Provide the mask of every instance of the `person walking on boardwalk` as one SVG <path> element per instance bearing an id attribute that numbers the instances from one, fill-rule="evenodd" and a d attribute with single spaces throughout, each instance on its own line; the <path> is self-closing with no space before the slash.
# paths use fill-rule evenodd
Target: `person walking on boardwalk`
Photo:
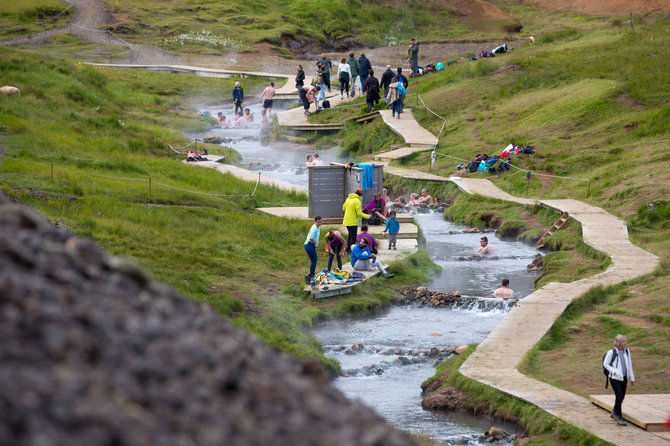
<path id="1" fill-rule="evenodd" d="M 402 87 L 402 95 L 399 87 L 399 96 L 398 103 L 396 108 L 398 118 L 400 118 L 400 113 L 402 113 L 404 102 L 404 98 L 406 97 L 406 93 L 409 83 L 407 77 L 402 74 L 402 68 L 398 66 L 396 76 L 399 86 Z"/>
<path id="2" fill-rule="evenodd" d="M 360 79 L 361 89 L 369 75 L 369 72 L 372 68 L 371 63 L 368 59 L 362 51 L 358 60 L 358 66 L 359 64 L 358 70 Z"/>
<path id="3" fill-rule="evenodd" d="M 348 236 L 346 249 L 347 253 L 351 253 L 352 245 L 356 243 L 356 238 L 358 230 L 358 221 L 359 217 L 366 219 L 370 219 L 370 215 L 362 212 L 361 200 L 363 195 L 363 189 L 357 189 L 355 193 L 349 194 L 343 205 L 344 216 L 343 219 L 343 225 L 347 227 Z"/>
<path id="4" fill-rule="evenodd" d="M 389 91 L 386 97 L 387 107 L 392 109 L 392 117 L 396 117 L 396 110 L 398 113 L 398 119 L 400 114 L 399 108 L 400 104 L 399 101 L 401 100 L 399 96 L 398 88 L 399 84 L 396 77 L 394 76 L 391 81 L 388 87 Z"/>
<path id="5" fill-rule="evenodd" d="M 634 386 L 635 380 L 630 352 L 626 347 L 627 343 L 626 336 L 619 334 L 615 336 L 614 345 L 616 346 L 608 351 L 603 360 L 603 367 L 607 370 L 610 384 L 615 395 L 615 403 L 610 417 L 615 420 L 617 424 L 623 426 L 627 425 L 622 416 L 622 403 L 625 398 L 628 380 Z"/>
<path id="6" fill-rule="evenodd" d="M 312 278 L 314 278 L 318 258 L 316 249 L 318 246 L 320 235 L 320 227 L 322 223 L 322 219 L 319 215 L 314 218 L 314 223 L 310 229 L 304 244 L 304 248 L 310 260 L 310 267 L 309 274 L 305 276 L 305 283 L 309 284 Z"/>
<path id="7" fill-rule="evenodd" d="M 300 90 L 304 85 L 305 78 L 305 74 L 302 65 L 297 65 L 298 71 L 298 72 L 295 79 L 296 85 L 295 83 L 296 89 Z"/>
<path id="8" fill-rule="evenodd" d="M 349 97 L 350 95 L 349 90 L 351 75 L 351 68 L 346 59 L 342 58 L 340 63 L 338 67 L 338 79 L 340 83 L 340 87 L 341 99 L 345 98 L 344 97 L 344 91 L 346 91 L 346 96 Z"/>
<path id="9" fill-rule="evenodd" d="M 273 104 L 273 100 L 275 93 L 274 82 L 270 82 L 270 85 L 264 89 L 260 97 L 259 102 L 263 104 L 263 118 L 264 122 L 268 122 L 271 117 L 272 108 Z"/>
<path id="10" fill-rule="evenodd" d="M 369 108 L 370 113 L 374 110 L 374 106 L 379 103 L 380 95 L 379 97 L 380 88 L 378 79 L 374 76 L 374 72 L 371 68 L 369 71 L 369 76 L 364 83 L 362 91 L 366 93 L 366 102 Z"/>
<path id="11" fill-rule="evenodd" d="M 317 66 L 317 70 L 316 74 L 314 78 L 314 82 L 317 87 L 319 87 L 319 91 L 318 96 L 316 100 L 316 104 L 317 112 L 319 109 L 319 102 L 323 103 L 326 99 L 325 88 L 326 90 L 325 77 L 325 73 L 323 65 L 319 64 Z"/>
<path id="12" fill-rule="evenodd" d="M 244 91 L 239 82 L 235 82 L 235 86 L 232 92 L 232 95 L 234 107 L 234 111 L 235 115 L 243 111 Z"/>
<path id="13" fill-rule="evenodd" d="M 317 66 L 319 63 L 324 66 L 324 79 L 325 83 L 329 93 L 331 90 L 331 82 L 330 77 L 332 69 L 332 63 L 330 59 L 326 57 L 325 53 L 321 53 L 321 57 L 317 61 Z"/>
<path id="14" fill-rule="evenodd" d="M 386 65 L 386 71 L 382 75 L 380 81 L 380 85 L 384 90 L 384 98 L 386 101 L 388 96 L 389 90 L 389 86 L 396 74 L 391 70 L 391 65 Z"/>
<path id="15" fill-rule="evenodd" d="M 358 60 L 355 58 L 353 50 L 351 51 L 348 58 L 347 62 L 350 67 L 351 79 L 351 97 L 355 97 L 356 87 L 356 83 L 360 81 L 359 77 L 360 69 Z M 359 83 L 359 91 L 362 85 Z"/>
<path id="16" fill-rule="evenodd" d="M 411 77 L 418 76 L 418 62 L 419 46 L 419 42 L 415 41 L 415 39 L 410 39 L 410 45 L 408 49 L 408 61 L 411 67 Z"/>

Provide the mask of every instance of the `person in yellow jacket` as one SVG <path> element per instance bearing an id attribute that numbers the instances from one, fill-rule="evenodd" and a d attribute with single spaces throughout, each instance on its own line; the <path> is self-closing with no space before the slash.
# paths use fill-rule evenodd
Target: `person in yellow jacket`
<path id="1" fill-rule="evenodd" d="M 347 253 L 351 254 L 351 246 L 356 243 L 357 232 L 358 228 L 358 221 L 359 217 L 367 219 L 371 216 L 363 212 L 361 202 L 363 194 L 363 189 L 357 189 L 355 193 L 350 194 L 343 205 L 344 216 L 343 219 L 343 225 L 347 227 L 348 233 L 348 237 L 346 249 Z"/>

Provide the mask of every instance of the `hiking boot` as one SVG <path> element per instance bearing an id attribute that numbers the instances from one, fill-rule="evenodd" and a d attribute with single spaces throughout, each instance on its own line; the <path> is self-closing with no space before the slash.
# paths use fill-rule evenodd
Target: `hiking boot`
<path id="1" fill-rule="evenodd" d="M 397 250 L 397 248 L 394 244 L 393 249 L 393 250 Z"/>
<path id="2" fill-rule="evenodd" d="M 388 274 L 388 273 L 384 275 L 385 278 L 390 279 L 396 276 L 394 275 L 396 274 Z"/>
<path id="3" fill-rule="evenodd" d="M 306 274 L 304 278 L 305 282 L 306 285 L 310 285 L 311 281 L 311 280 L 314 276 L 310 274 Z"/>
<path id="4" fill-rule="evenodd" d="M 614 420 L 618 419 L 617 418 L 614 413 L 615 412 L 611 412 L 610 414 L 610 418 Z"/>
<path id="5" fill-rule="evenodd" d="M 620 426 L 627 426 L 627 422 L 621 417 L 620 417 L 616 419 L 616 424 Z"/>

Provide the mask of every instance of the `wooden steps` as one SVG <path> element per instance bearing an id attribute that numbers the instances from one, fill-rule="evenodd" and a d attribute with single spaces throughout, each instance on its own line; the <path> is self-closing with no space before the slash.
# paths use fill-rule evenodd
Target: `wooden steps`
<path id="1" fill-rule="evenodd" d="M 661 432 L 665 431 L 665 424 L 670 406 L 670 394 L 627 394 L 622 407 L 623 418 L 631 423 L 636 425 L 650 432 Z M 593 404 L 611 412 L 614 404 L 614 394 L 606 394 L 604 395 L 590 395 L 589 399 Z"/>
<path id="2" fill-rule="evenodd" d="M 402 158 L 410 155 L 417 152 L 428 151 L 432 150 L 432 148 L 420 147 L 405 147 L 398 149 L 387 152 L 380 153 L 374 156 L 374 160 L 394 160 Z"/>
<path id="3" fill-rule="evenodd" d="M 569 214 L 567 212 L 563 212 L 560 218 L 546 231 L 542 235 L 538 241 L 537 240 L 536 246 L 538 249 L 544 246 L 544 240 L 548 237 L 552 235 L 565 226 L 568 222 L 570 218 Z"/>

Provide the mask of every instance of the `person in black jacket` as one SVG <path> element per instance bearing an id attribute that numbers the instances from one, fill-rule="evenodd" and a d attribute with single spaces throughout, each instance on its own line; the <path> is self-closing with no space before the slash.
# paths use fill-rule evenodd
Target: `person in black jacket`
<path id="1" fill-rule="evenodd" d="M 391 70 L 391 65 L 387 65 L 386 70 L 383 74 L 380 81 L 380 85 L 384 90 L 384 95 L 385 101 L 388 96 L 389 86 L 390 82 L 395 77 L 395 73 Z"/>
<path id="2" fill-rule="evenodd" d="M 235 114 L 237 115 L 238 113 L 243 111 L 244 91 L 242 87 L 240 86 L 240 82 L 235 82 L 235 86 L 232 92 L 233 101 Z"/>
<path id="3" fill-rule="evenodd" d="M 300 88 L 304 86 L 305 74 L 302 65 L 298 65 L 298 72 L 295 79 L 296 85 L 296 89 L 300 90 L 302 89 Z"/>
<path id="4" fill-rule="evenodd" d="M 374 109 L 374 104 L 378 103 L 380 98 L 379 95 L 380 88 L 378 79 L 374 77 L 374 72 L 371 68 L 369 71 L 369 76 L 364 83 L 362 91 L 366 93 L 366 102 L 371 113 Z"/>
<path id="5" fill-rule="evenodd" d="M 361 53 L 359 59 L 358 58 L 360 79 L 361 85 L 363 85 L 368 77 L 369 70 L 372 68 L 369 60 L 364 53 Z"/>

